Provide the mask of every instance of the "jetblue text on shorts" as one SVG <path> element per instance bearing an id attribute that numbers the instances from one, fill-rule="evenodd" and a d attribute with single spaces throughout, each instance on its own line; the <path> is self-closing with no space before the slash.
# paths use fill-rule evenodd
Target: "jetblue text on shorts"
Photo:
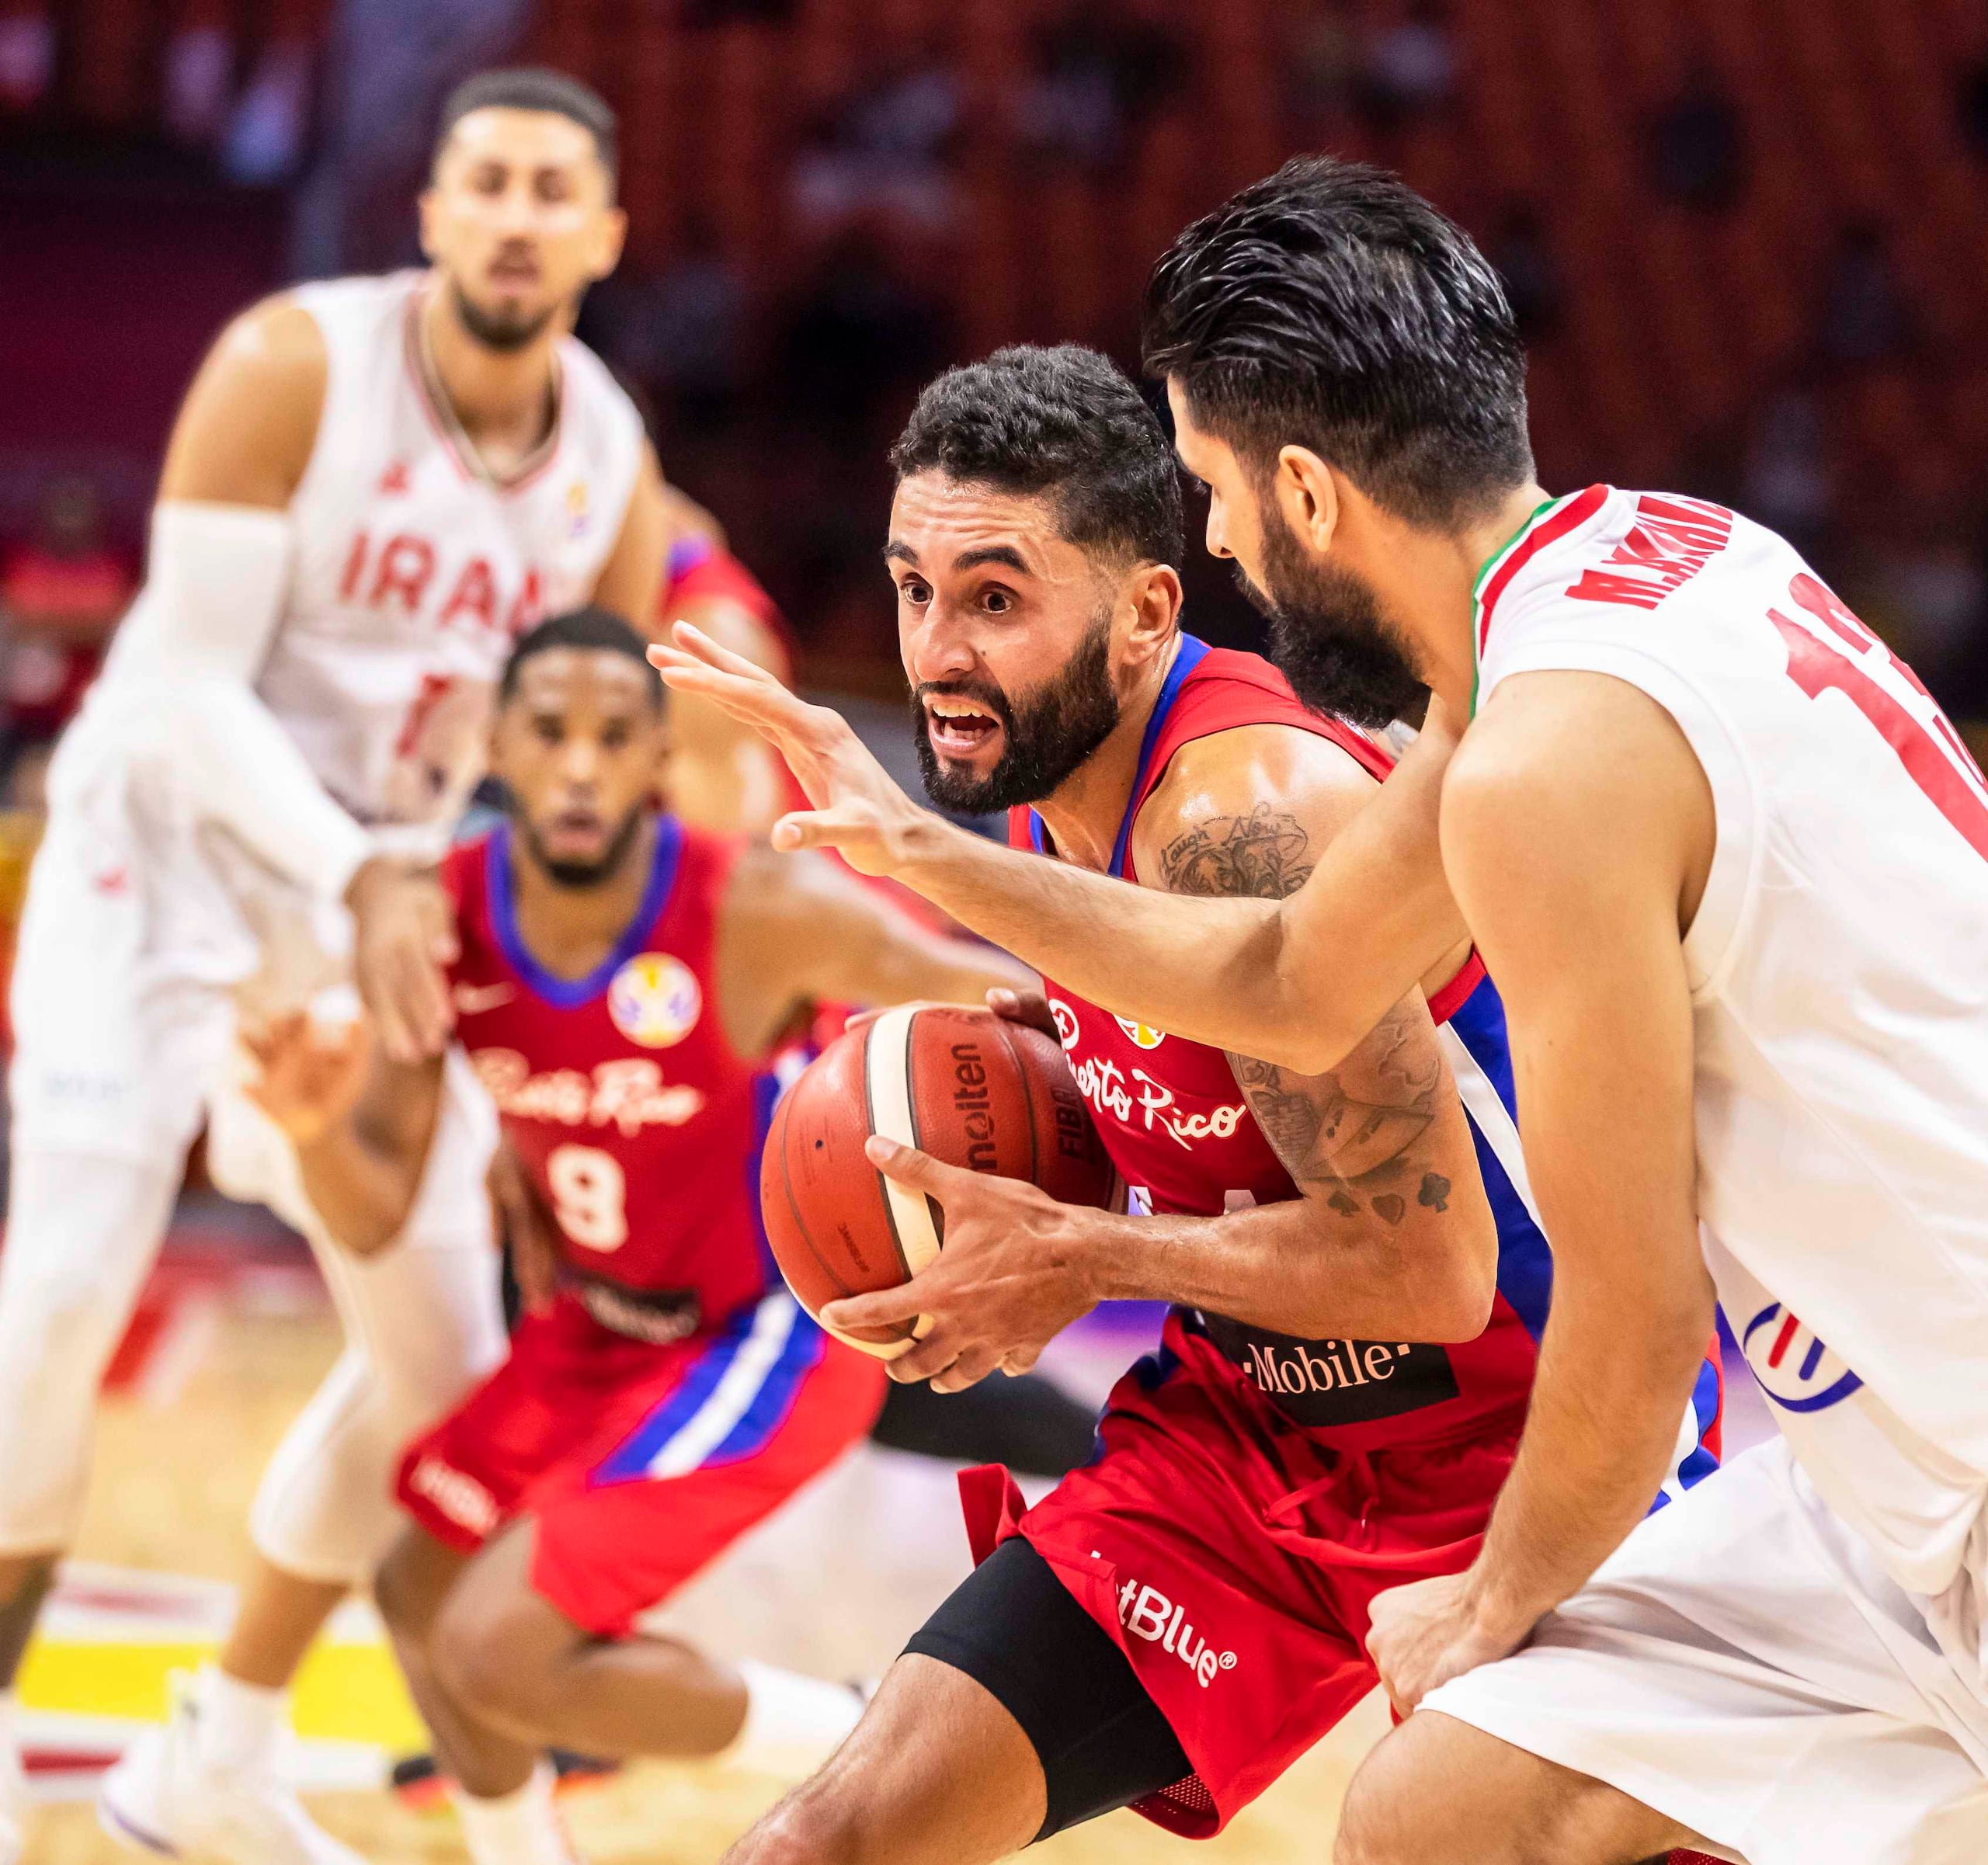
<path id="1" fill-rule="evenodd" d="M 1155 1587 L 1127 1579 L 1118 1592 L 1118 1610 L 1121 1624 L 1128 1633 L 1145 1641 L 1156 1644 L 1185 1664 L 1203 1689 L 1208 1688 L 1218 1672 L 1235 1669 L 1238 1659 L 1234 1651 L 1217 1651 L 1184 1620 L 1185 1606 L 1173 1603 Z"/>

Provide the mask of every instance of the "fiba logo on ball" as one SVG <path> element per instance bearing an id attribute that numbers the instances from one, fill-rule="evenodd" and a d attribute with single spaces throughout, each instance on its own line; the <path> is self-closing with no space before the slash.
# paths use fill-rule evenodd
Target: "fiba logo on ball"
<path id="1" fill-rule="evenodd" d="M 1158 1048 L 1166 1040 L 1166 1033 L 1148 1024 L 1117 1016 L 1115 1020 L 1125 1034 L 1138 1049 L 1149 1051 Z"/>
<path id="2" fill-rule="evenodd" d="M 1753 1317 L 1745 1329 L 1740 1342 L 1748 1364 L 1770 1399 L 1787 1411 L 1806 1413 L 1823 1410 L 1853 1395 L 1864 1382 L 1810 1330 L 1778 1304 L 1770 1304 Z"/>
<path id="3" fill-rule="evenodd" d="M 646 1047 L 662 1048 L 676 1045 L 694 1028 L 701 1012 L 701 991 L 695 975 L 680 960 L 666 954 L 645 953 L 627 961 L 615 974 L 609 987 L 606 1005 L 616 1027 L 632 1041 Z"/>

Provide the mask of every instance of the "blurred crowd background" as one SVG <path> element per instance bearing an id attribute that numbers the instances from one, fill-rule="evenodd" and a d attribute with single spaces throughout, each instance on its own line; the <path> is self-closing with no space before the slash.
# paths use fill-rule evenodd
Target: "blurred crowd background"
<path id="1" fill-rule="evenodd" d="M 150 491 L 171 411 L 202 348 L 230 311 L 286 280 L 414 262 L 412 210 L 440 97 L 464 74 L 497 61 L 543 60 L 586 78 L 623 112 L 628 258 L 586 305 L 581 329 L 645 401 L 669 474 L 712 509 L 794 624 L 811 686 L 881 696 L 898 690 L 888 588 L 876 564 L 888 489 L 884 455 L 918 386 L 941 365 L 1013 339 L 1079 339 L 1131 361 L 1145 269 L 1183 224 L 1295 151 L 1325 149 L 1395 167 L 1475 233 L 1503 274 L 1532 347 L 1531 395 L 1541 478 L 1555 491 L 1600 478 L 1709 495 L 1786 532 L 1978 737 L 1988 709 L 1988 7 L 1976 0 L 0 0 L 0 700 L 6 801 L 31 811 L 43 758 L 134 585 Z M 1248 642 L 1254 618 L 1199 554 L 1190 571 L 1190 623 L 1219 641 Z"/>

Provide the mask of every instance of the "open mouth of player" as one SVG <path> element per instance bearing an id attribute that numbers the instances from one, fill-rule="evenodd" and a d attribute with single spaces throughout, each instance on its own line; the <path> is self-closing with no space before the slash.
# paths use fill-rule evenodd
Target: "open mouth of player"
<path id="1" fill-rule="evenodd" d="M 924 701 L 928 738 L 934 753 L 942 758 L 968 761 L 996 744 L 1004 728 L 999 718 L 970 700 L 951 696 L 931 696 Z"/>
<path id="2" fill-rule="evenodd" d="M 547 849 L 560 856 L 586 856 L 597 853 L 606 839 L 606 828 L 599 815 L 588 811 L 571 810 L 556 814 L 546 826 L 542 839 Z"/>

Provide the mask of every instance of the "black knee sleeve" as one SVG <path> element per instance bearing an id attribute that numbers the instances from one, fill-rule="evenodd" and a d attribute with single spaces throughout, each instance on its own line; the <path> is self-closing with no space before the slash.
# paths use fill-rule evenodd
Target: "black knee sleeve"
<path id="1" fill-rule="evenodd" d="M 1193 1770 L 1176 1737 L 1116 1642 L 1070 1595 L 1048 1564 L 1022 1536 L 1008 1539 L 942 1604 L 905 1649 L 940 1661 L 972 1677 L 999 1701 L 1027 1735 L 1041 1763 L 1047 1790 L 1046 1816 L 1037 1839 L 1145 1797 L 1189 1776 Z"/>

